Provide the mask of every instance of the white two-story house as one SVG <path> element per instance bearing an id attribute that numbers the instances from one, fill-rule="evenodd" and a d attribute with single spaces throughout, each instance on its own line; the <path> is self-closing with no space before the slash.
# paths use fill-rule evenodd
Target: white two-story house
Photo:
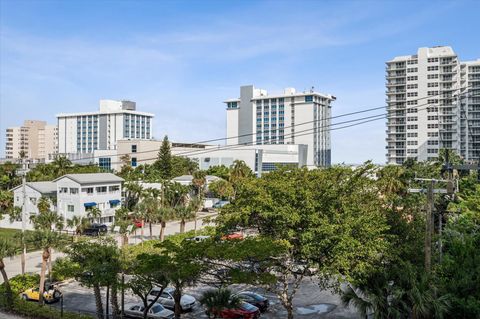
<path id="1" fill-rule="evenodd" d="M 57 188 L 57 205 L 58 213 L 66 219 L 71 219 L 74 215 L 86 217 L 88 215 L 88 211 L 96 207 L 101 211 L 101 217 L 99 222 L 108 224 L 113 222 L 115 211 L 121 206 L 122 192 L 122 185 L 123 179 L 111 173 L 93 173 L 89 174 L 68 174 L 54 180 Z"/>
<path id="2" fill-rule="evenodd" d="M 37 205 L 41 197 L 46 197 L 50 199 L 51 206 L 50 210 L 56 210 L 56 183 L 49 181 L 42 182 L 28 182 L 25 186 L 25 192 L 26 226 L 27 229 L 33 229 L 33 225 L 30 218 L 38 214 L 39 212 Z M 23 186 L 19 185 L 11 190 L 13 192 L 14 206 L 20 209 L 23 209 L 24 196 L 23 191 Z M 5 216 L 0 222 L 0 227 L 21 229 L 22 227 L 21 214 L 17 220 L 10 221 L 9 216 Z"/>

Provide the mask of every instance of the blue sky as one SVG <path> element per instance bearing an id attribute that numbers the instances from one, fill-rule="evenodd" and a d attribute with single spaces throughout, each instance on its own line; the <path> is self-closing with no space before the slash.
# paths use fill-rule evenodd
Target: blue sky
<path id="1" fill-rule="evenodd" d="M 239 96 L 239 85 L 251 84 L 272 91 L 279 91 L 285 87 L 295 87 L 301 91 L 314 86 L 316 90 L 337 96 L 332 115 L 385 105 L 384 62 L 398 55 L 415 54 L 419 46 L 451 45 L 462 60 L 480 59 L 480 1 L 72 1 L 42 1 L 0 0 L 0 156 L 4 154 L 5 127 L 20 125 L 24 119 L 39 119 L 54 123 L 56 114 L 62 112 L 92 111 L 97 109 L 99 98 L 129 99 L 137 102 L 137 110 L 156 113 L 154 134 L 158 139 L 167 133 L 171 140 L 192 142 L 225 136 L 225 112 L 222 100 Z M 385 121 L 377 122 L 332 132 L 332 156 L 335 163 L 357 163 L 371 159 L 379 164 L 385 162 Z"/>

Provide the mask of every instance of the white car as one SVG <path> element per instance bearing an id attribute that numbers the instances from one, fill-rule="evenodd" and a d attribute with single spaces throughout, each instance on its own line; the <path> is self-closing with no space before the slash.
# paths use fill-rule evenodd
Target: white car
<path id="1" fill-rule="evenodd" d="M 174 309 L 175 305 L 174 297 L 173 297 L 175 289 L 170 287 L 166 287 L 163 291 L 159 298 L 158 298 L 157 302 L 162 304 L 165 308 Z M 182 295 L 180 303 L 181 305 L 182 311 L 186 311 L 191 310 L 195 306 L 196 300 L 193 296 L 187 295 Z M 147 299 L 151 301 L 160 293 L 161 288 L 153 288 L 150 292 Z"/>
<path id="2" fill-rule="evenodd" d="M 156 303 L 149 309 L 147 317 L 150 319 L 174 319 L 174 312 L 170 310 L 166 309 L 159 303 Z M 124 306 L 124 314 L 127 316 L 137 318 L 143 318 L 144 305 L 141 303 L 131 303 Z"/>

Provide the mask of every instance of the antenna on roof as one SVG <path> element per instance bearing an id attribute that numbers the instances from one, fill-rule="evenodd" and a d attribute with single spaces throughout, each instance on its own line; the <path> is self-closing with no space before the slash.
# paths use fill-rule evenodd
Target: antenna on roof
<path id="1" fill-rule="evenodd" d="M 313 93 L 314 91 L 314 86 L 312 86 L 310 92 Z"/>

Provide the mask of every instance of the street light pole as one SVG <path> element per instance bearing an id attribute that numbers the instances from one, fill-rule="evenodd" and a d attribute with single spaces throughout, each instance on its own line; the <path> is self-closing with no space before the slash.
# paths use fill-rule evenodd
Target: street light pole
<path id="1" fill-rule="evenodd" d="M 26 274 L 25 273 L 26 251 L 25 235 L 26 221 L 26 209 L 27 211 L 26 204 L 27 197 L 26 194 L 26 175 L 27 173 L 26 162 L 24 158 L 22 158 L 22 191 L 23 195 L 22 212 L 22 217 L 21 215 L 22 223 L 22 241 L 23 251 L 21 257 L 21 263 L 22 275 Z"/>

